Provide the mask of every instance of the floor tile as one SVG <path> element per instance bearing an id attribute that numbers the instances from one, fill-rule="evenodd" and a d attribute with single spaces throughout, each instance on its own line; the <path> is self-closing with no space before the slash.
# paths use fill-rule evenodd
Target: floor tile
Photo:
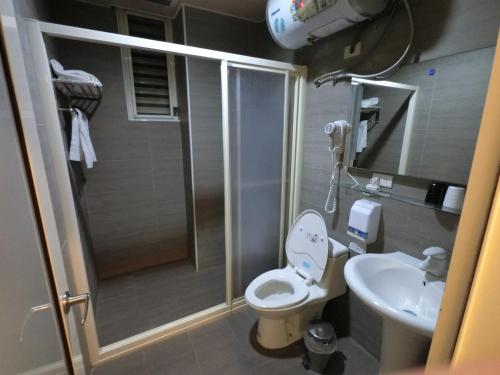
<path id="1" fill-rule="evenodd" d="M 192 375 L 202 374 L 187 333 L 174 337 L 164 342 L 152 346 L 145 351 L 146 374 L 160 374 Z"/>
<path id="2" fill-rule="evenodd" d="M 283 349 L 275 350 L 267 350 L 259 345 L 256 338 L 258 315 L 254 310 L 247 307 L 234 312 L 229 316 L 185 333 L 170 338 L 162 342 L 154 344 L 139 352 L 134 353 L 98 367 L 93 375 L 121 374 L 126 375 L 158 374 L 193 375 L 256 375 L 273 374 L 280 375 L 311 374 L 301 365 L 306 351 L 305 345 L 301 340 Z M 338 338 L 338 349 L 330 359 L 323 374 L 330 375 L 378 375 L 378 362 L 350 337 Z M 142 288 L 146 285 L 161 285 L 165 276 L 149 270 L 148 272 L 137 276 Z M 186 283 L 186 265 L 178 265 L 182 272 L 173 271 L 170 276 L 178 282 Z M 111 318 L 106 329 L 119 329 L 120 324 L 128 323 L 123 316 L 117 323 Z M 162 312 L 161 307 L 146 306 L 152 315 L 168 316 L 167 312 Z M 114 283 L 110 283 L 110 292 L 119 287 Z M 151 297 L 147 295 L 147 289 L 142 289 L 150 303 Z M 108 296 L 108 301 L 113 299 Z M 169 301 L 165 299 L 163 304 Z"/>
<path id="3" fill-rule="evenodd" d="M 256 334 L 258 314 L 250 308 L 243 308 L 224 318 L 152 345 L 143 350 L 102 365 L 95 369 L 94 375 L 111 375 L 115 374 L 130 375 L 157 374 L 170 375 L 222 375 L 226 374 L 237 375 L 261 375 L 265 374 L 288 375 L 304 375 L 312 373 L 303 367 L 302 362 L 306 349 L 301 340 L 284 349 L 276 350 L 266 350 L 257 343 Z M 378 375 L 378 362 L 350 337 L 338 338 L 338 349 L 331 358 L 324 372 L 325 375 Z"/>
<path id="4" fill-rule="evenodd" d="M 144 354 L 142 351 L 138 351 L 125 356 L 120 357 L 116 359 L 100 365 L 92 370 L 91 375 L 135 375 L 144 374 L 146 369 L 145 362 Z"/>
<path id="5" fill-rule="evenodd" d="M 196 272 L 191 262 L 183 261 L 155 267 L 100 281 L 98 287 L 96 309 L 96 322 L 100 345 L 104 346 L 165 324 L 224 302 L 225 298 L 225 266 L 218 266 L 209 268 Z"/>

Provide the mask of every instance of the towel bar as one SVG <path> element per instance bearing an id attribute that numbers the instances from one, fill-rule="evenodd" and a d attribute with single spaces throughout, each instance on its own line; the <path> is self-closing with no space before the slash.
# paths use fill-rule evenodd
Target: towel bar
<path id="1" fill-rule="evenodd" d="M 67 112 L 72 112 L 76 110 L 73 108 L 66 108 L 58 107 L 58 111 Z"/>

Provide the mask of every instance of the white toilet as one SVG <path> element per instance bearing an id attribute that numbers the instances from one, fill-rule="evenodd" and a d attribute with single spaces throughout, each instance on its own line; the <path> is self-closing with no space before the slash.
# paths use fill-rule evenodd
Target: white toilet
<path id="1" fill-rule="evenodd" d="M 298 217 L 290 229 L 285 245 L 288 261 L 288 265 L 283 269 L 275 269 L 262 274 L 250 283 L 245 292 L 245 298 L 248 304 L 259 312 L 257 340 L 264 348 L 273 349 L 285 347 L 302 338 L 307 325 L 315 316 L 321 317 L 322 311 L 327 301 L 346 293 L 346 284 L 343 270 L 348 257 L 348 249 L 340 243 L 328 237 L 327 230 L 323 217 L 317 212 L 312 210 L 306 210 Z"/>

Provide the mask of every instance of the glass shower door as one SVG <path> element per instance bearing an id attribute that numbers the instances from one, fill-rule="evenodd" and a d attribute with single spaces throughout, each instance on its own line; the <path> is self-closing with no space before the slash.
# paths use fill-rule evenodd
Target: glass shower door
<path id="1" fill-rule="evenodd" d="M 284 168 L 286 168 L 286 157 L 284 151 L 286 144 L 285 108 L 286 74 L 269 70 L 254 70 L 240 66 L 228 66 L 228 95 L 230 167 L 231 184 L 232 294 L 233 299 L 242 296 L 250 282 L 262 273 L 278 267 L 283 227 L 284 201 L 282 197 L 284 190 Z"/>

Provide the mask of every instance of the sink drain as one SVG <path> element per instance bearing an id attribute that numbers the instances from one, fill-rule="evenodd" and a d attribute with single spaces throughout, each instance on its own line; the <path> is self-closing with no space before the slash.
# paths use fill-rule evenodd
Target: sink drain
<path id="1" fill-rule="evenodd" d="M 407 313 L 413 316 L 417 317 L 417 314 L 411 310 L 407 309 L 403 309 L 402 311 Z"/>

